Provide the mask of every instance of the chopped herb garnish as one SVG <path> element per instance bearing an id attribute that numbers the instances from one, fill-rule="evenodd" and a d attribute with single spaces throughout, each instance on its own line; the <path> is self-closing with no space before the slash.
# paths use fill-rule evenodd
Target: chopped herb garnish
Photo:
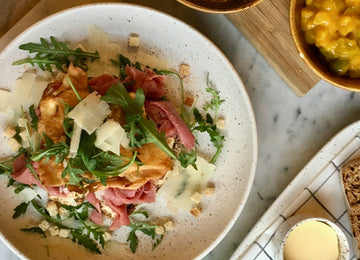
<path id="1" fill-rule="evenodd" d="M 183 168 L 187 168 L 190 164 L 191 165 L 193 166 L 195 170 L 197 170 L 197 166 L 195 162 L 196 162 L 197 158 L 196 150 L 194 149 L 189 152 L 191 153 L 180 153 L 178 157 L 179 161 L 180 161 L 181 165 Z"/>
<path id="2" fill-rule="evenodd" d="M 30 43 L 24 44 L 19 46 L 20 49 L 29 51 L 31 53 L 36 53 L 35 57 L 22 59 L 14 62 L 13 65 L 21 65 L 26 63 L 30 63 L 33 67 L 36 63 L 42 70 L 52 72 L 53 70 L 52 65 L 56 67 L 59 70 L 64 70 L 63 66 L 65 65 L 68 66 L 72 61 L 75 67 L 76 66 L 81 68 L 86 71 L 88 67 L 86 62 L 89 58 L 92 63 L 95 60 L 100 58 L 99 54 L 97 51 L 93 53 L 83 51 L 80 47 L 74 50 L 70 49 L 64 42 L 59 41 L 54 37 L 50 37 L 50 41 L 40 37 L 40 43 Z"/>
<path id="3" fill-rule="evenodd" d="M 226 100 L 222 100 L 219 95 L 219 93 L 212 85 L 209 78 L 209 76 L 208 74 L 207 81 L 207 86 L 206 91 L 212 95 L 212 97 L 209 103 L 206 103 L 203 108 L 205 111 L 209 110 L 209 109 L 214 111 L 214 120 L 216 121 L 218 117 L 218 113 L 220 104 L 221 104 Z"/>
<path id="4" fill-rule="evenodd" d="M 30 202 L 24 202 L 22 203 L 15 208 L 14 211 L 15 211 L 12 217 L 14 219 L 15 219 L 26 213 L 28 206 Z"/>
<path id="5" fill-rule="evenodd" d="M 217 129 L 216 124 L 214 124 L 213 120 L 210 114 L 208 113 L 206 114 L 206 118 L 203 118 L 198 109 L 194 108 L 193 113 L 195 118 L 195 122 L 198 124 L 193 128 L 193 130 L 197 130 L 201 132 L 207 132 L 210 138 L 210 140 L 213 144 L 216 149 L 216 153 L 215 153 L 210 161 L 210 163 L 214 163 L 217 159 L 220 154 L 223 147 L 223 143 L 225 139 L 225 137 L 220 134 Z"/>
<path id="6" fill-rule="evenodd" d="M 140 231 L 144 234 L 149 236 L 155 241 L 153 244 L 153 249 L 155 249 L 160 243 L 163 237 L 163 235 L 157 235 L 155 231 L 155 229 L 159 226 L 154 225 L 150 225 L 146 223 L 132 223 L 128 226 L 132 229 L 131 230 L 127 239 L 127 242 L 129 242 L 129 246 L 132 252 L 135 253 L 138 246 L 138 238 L 136 234 L 136 231 Z"/>
<path id="7" fill-rule="evenodd" d="M 45 236 L 45 234 L 43 230 L 39 227 L 31 227 L 29 228 L 21 228 L 22 231 L 30 233 L 37 233 Z"/>
<path id="8" fill-rule="evenodd" d="M 65 143 L 61 142 L 55 144 L 45 133 L 43 133 L 44 141 L 45 141 L 44 145 L 45 149 L 40 149 L 37 151 L 35 153 L 31 158 L 34 161 L 40 161 L 44 157 L 46 162 L 47 161 L 51 158 L 49 157 L 55 156 L 55 163 L 57 164 L 62 163 L 68 154 L 69 150 L 69 146 Z"/>
<path id="9" fill-rule="evenodd" d="M 111 61 L 114 65 L 119 67 L 120 71 L 119 74 L 121 79 L 125 79 L 127 76 L 126 70 L 126 66 L 134 67 L 139 70 L 141 70 L 141 68 L 140 63 L 136 62 L 137 63 L 132 63 L 129 59 L 121 54 L 118 55 L 118 60 L 115 60 L 111 59 Z"/>
<path id="10" fill-rule="evenodd" d="M 38 130 L 38 123 L 39 119 L 35 111 L 34 105 L 31 105 L 29 108 L 29 112 L 31 119 L 31 124 L 30 124 L 33 129 Z"/>

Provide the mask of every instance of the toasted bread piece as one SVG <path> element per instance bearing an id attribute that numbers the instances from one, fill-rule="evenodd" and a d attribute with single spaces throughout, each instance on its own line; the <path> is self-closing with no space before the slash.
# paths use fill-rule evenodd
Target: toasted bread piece
<path id="1" fill-rule="evenodd" d="M 341 174 L 342 185 L 345 196 L 346 206 L 347 206 L 349 218 L 353 232 L 354 248 L 358 248 L 355 252 L 357 256 L 357 259 L 359 259 L 360 244 L 360 158 L 353 160 L 348 163 L 344 166 L 342 168 L 340 172 Z"/>

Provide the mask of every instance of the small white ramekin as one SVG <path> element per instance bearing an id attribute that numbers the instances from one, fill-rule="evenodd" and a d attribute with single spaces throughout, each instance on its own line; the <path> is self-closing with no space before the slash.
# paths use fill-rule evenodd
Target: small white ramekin
<path id="1" fill-rule="evenodd" d="M 280 226 L 276 232 L 274 238 L 274 240 L 277 245 L 277 251 L 275 256 L 275 260 L 284 260 L 284 249 L 286 240 L 292 231 L 297 227 L 305 222 L 310 221 L 317 221 L 325 223 L 333 229 L 337 235 L 338 240 L 339 244 L 338 243 L 339 249 L 339 260 L 348 260 L 350 255 L 349 244 L 344 233 L 336 224 L 329 220 L 324 218 L 312 217 L 299 215 L 291 217 L 284 222 Z"/>

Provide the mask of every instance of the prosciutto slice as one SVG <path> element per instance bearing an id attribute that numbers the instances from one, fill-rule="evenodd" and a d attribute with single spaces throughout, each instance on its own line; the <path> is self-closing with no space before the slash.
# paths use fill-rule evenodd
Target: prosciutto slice
<path id="1" fill-rule="evenodd" d="M 165 131 L 166 137 L 174 137 L 176 134 L 185 147 L 190 150 L 194 148 L 195 144 L 195 138 L 185 123 L 181 118 L 177 112 L 175 107 L 173 103 L 165 101 L 150 101 L 145 103 L 145 109 L 148 116 L 157 124 L 157 128 L 159 132 Z"/>
<path id="2" fill-rule="evenodd" d="M 96 197 L 94 192 L 89 192 L 86 197 L 89 202 L 90 203 L 95 207 L 95 211 L 94 209 L 89 217 L 89 218 L 91 221 L 99 225 L 103 225 L 102 213 L 101 208 L 100 202 Z"/>
<path id="3" fill-rule="evenodd" d="M 93 78 L 88 81 L 89 87 L 90 85 L 92 89 L 95 90 L 102 95 L 105 95 L 106 93 L 111 87 L 113 85 L 120 81 L 120 80 L 114 77 L 107 73 L 105 73 L 100 76 L 96 77 Z"/>
<path id="4" fill-rule="evenodd" d="M 13 164 L 13 169 L 14 173 L 11 174 L 11 178 L 18 182 L 32 186 L 32 185 L 36 185 L 43 188 L 43 186 L 41 183 L 26 166 L 26 160 L 24 155 L 19 155 L 21 156 L 17 157 Z M 31 162 L 32 165 L 35 170 L 35 172 L 38 167 L 38 162 Z"/>
<path id="5" fill-rule="evenodd" d="M 165 76 L 157 74 L 151 69 L 145 68 L 145 72 L 139 70 L 134 67 L 126 66 L 126 70 L 127 76 L 124 82 L 128 82 L 132 88 L 135 93 L 138 88 L 142 88 L 146 97 L 153 99 L 158 99 L 162 97 L 166 93 L 165 82 Z"/>
<path id="6" fill-rule="evenodd" d="M 102 215 L 101 204 L 105 203 L 106 206 L 110 207 L 115 214 L 113 221 L 109 229 L 114 231 L 124 225 L 129 225 L 130 223 L 127 210 L 127 205 L 131 204 L 150 203 L 155 202 L 156 192 L 156 188 L 154 182 L 150 179 L 145 185 L 138 189 L 134 190 L 129 190 L 113 188 L 107 188 L 102 195 L 104 202 L 100 202 L 96 196 L 94 192 L 89 192 L 87 196 L 87 200 L 96 208 L 91 214 L 89 218 L 93 222 L 99 225 L 103 224 Z"/>

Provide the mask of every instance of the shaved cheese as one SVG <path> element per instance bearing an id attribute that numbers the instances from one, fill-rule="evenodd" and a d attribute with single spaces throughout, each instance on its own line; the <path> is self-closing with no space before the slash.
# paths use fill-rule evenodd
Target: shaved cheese
<path id="1" fill-rule="evenodd" d="M 43 76 L 38 76 L 34 73 L 24 73 L 18 80 L 17 78 L 14 89 L 10 92 L 3 90 L 0 91 L 0 114 L 6 115 L 9 119 L 13 120 L 19 116 L 20 107 L 23 106 L 25 113 L 29 106 L 34 104 L 36 108 L 38 104 L 46 87 L 50 80 L 48 77 L 48 74 L 43 74 Z"/>
<path id="2" fill-rule="evenodd" d="M 83 129 L 89 134 L 91 134 L 102 124 L 104 120 L 111 112 L 108 104 L 100 99 L 101 95 L 94 91 L 79 103 L 74 109 L 69 112 L 68 117 L 74 119 L 75 123 Z"/>
<path id="3" fill-rule="evenodd" d="M 81 134 L 82 129 L 81 128 L 77 123 L 74 123 L 73 132 L 73 133 L 70 144 L 69 153 L 68 157 L 70 158 L 74 158 L 76 156 L 79 146 Z"/>
<path id="4" fill-rule="evenodd" d="M 181 209 L 189 210 L 189 211 L 193 209 L 194 214 L 199 215 L 199 211 L 193 208 L 198 204 L 192 200 L 193 194 L 204 189 L 212 176 L 214 172 L 216 167 L 212 164 L 208 162 L 202 157 L 198 156 L 196 162 L 197 170 L 190 166 L 185 169 L 183 169 L 179 164 L 175 165 L 174 170 L 168 173 L 167 180 L 159 190 L 159 195 L 164 197 L 167 203 L 167 208 L 173 213 L 177 213 Z"/>
<path id="5" fill-rule="evenodd" d="M 109 120 L 108 120 L 101 126 L 97 129 L 96 134 L 95 146 L 105 151 L 111 151 L 116 154 L 120 156 L 120 146 L 121 144 L 124 148 L 128 148 L 129 139 L 128 139 L 125 131 L 120 124 L 112 119 L 111 119 Z"/>

